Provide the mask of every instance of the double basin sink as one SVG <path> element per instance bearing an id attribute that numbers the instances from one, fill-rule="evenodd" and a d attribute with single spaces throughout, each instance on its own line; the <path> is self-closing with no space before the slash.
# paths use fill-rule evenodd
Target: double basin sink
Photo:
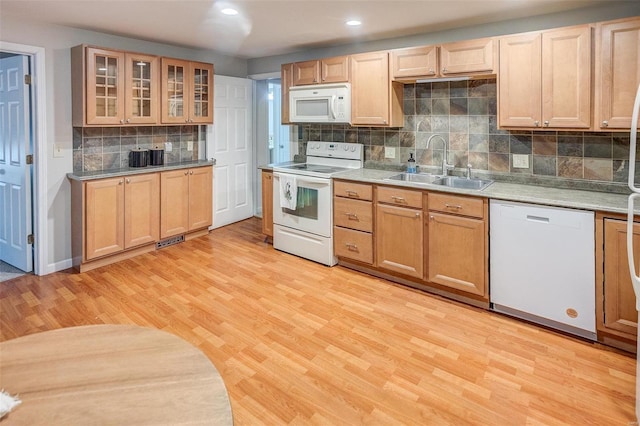
<path id="1" fill-rule="evenodd" d="M 453 188 L 477 190 L 479 191 L 484 189 L 494 181 L 475 178 L 468 178 L 452 176 L 441 176 L 424 173 L 401 173 L 396 175 L 391 176 L 384 180 L 391 180 L 444 186 Z"/>

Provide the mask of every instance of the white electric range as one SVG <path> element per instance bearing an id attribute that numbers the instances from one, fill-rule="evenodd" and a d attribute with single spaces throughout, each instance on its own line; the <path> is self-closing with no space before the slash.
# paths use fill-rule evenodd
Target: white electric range
<path id="1" fill-rule="evenodd" d="M 341 172 L 363 167 L 363 145 L 354 143 L 309 141 L 306 148 L 307 163 L 279 165 L 273 166 L 273 215 L 274 227 L 273 244 L 274 248 L 330 266 L 336 265 L 337 260 L 333 253 L 333 190 L 331 178 Z"/>

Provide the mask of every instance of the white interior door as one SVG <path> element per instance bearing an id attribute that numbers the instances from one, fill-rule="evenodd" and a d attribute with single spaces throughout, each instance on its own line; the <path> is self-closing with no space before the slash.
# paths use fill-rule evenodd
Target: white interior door
<path id="1" fill-rule="evenodd" d="M 253 190 L 252 186 L 253 166 L 252 157 L 253 153 L 252 144 L 252 81 L 247 79 L 215 75 L 215 94 L 214 125 L 210 127 L 210 133 L 208 138 L 207 157 L 214 157 L 216 161 L 214 176 L 213 212 L 214 210 L 213 228 L 224 226 L 253 216 Z"/>
<path id="2" fill-rule="evenodd" d="M 0 259 L 5 262 L 27 272 L 31 272 L 33 252 L 26 239 L 32 232 L 31 191 L 31 176 L 26 163 L 26 155 L 30 153 L 30 115 L 29 89 L 24 80 L 29 68 L 28 57 L 21 55 L 0 58 L 0 202 Z"/>

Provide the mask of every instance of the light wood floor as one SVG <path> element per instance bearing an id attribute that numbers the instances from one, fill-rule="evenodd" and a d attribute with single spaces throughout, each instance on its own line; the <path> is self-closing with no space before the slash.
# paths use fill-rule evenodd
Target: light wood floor
<path id="1" fill-rule="evenodd" d="M 561 335 L 487 311 L 462 305 L 340 267 L 330 268 L 276 251 L 262 240 L 259 220 L 252 219 L 217 230 L 194 240 L 82 274 L 67 271 L 42 277 L 25 276 L 0 284 L 0 341 L 56 328 L 87 324 L 136 324 L 170 331 L 200 348 L 220 371 L 228 390 L 236 425 L 281 424 L 447 424 L 516 425 L 520 424 L 627 425 L 634 420 L 635 358 L 602 346 Z"/>

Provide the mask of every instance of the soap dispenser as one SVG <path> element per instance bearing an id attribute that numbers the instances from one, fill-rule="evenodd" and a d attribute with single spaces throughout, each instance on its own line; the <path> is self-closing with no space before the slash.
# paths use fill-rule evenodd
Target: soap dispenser
<path id="1" fill-rule="evenodd" d="M 407 173 L 417 173 L 416 162 L 413 156 L 413 153 L 410 153 L 410 157 L 407 162 Z"/>

